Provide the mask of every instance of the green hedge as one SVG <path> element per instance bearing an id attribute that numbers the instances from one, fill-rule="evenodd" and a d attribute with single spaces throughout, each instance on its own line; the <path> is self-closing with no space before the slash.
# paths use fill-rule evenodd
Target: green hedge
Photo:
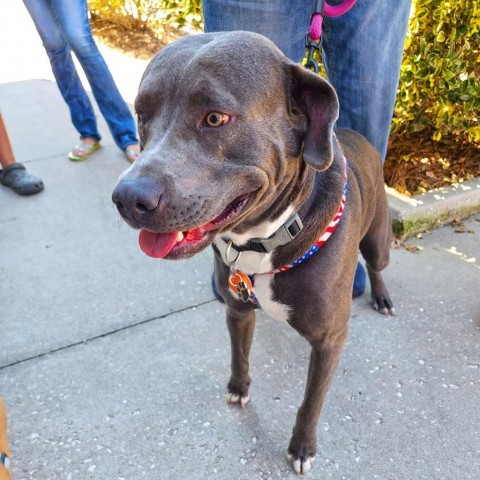
<path id="1" fill-rule="evenodd" d="M 202 21 L 201 10 L 201 0 L 88 0 L 90 11 L 106 20 L 112 21 L 128 27 L 147 28 L 154 30 L 162 26 L 165 22 L 173 23 L 176 28 L 180 28 L 188 22 L 195 27 L 199 27 Z"/>
<path id="2" fill-rule="evenodd" d="M 401 79 L 392 130 L 397 135 L 420 132 L 424 136 L 445 140 L 466 141 L 480 145 L 480 64 L 479 57 L 480 35 L 480 0 L 414 0 L 414 13 L 411 17 L 404 58 L 401 71 Z M 198 28 L 201 24 L 201 0 L 89 0 L 91 12 L 104 18 L 130 27 L 157 29 L 167 22 L 177 28 L 187 23 Z"/>
<path id="3" fill-rule="evenodd" d="M 443 137 L 446 140 L 465 141 L 480 145 L 480 65 L 479 58 L 480 36 L 480 2 L 476 0 L 414 0 L 414 14 L 411 18 L 402 68 L 399 91 L 392 128 L 395 133 L 412 132 L 420 132 L 438 141 Z"/>

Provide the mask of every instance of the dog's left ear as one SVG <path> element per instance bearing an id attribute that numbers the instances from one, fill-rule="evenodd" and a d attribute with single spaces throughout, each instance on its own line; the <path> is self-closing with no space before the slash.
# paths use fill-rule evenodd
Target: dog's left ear
<path id="1" fill-rule="evenodd" d="M 303 127 L 303 158 L 306 163 L 318 171 L 326 170 L 331 164 L 333 160 L 333 128 L 339 113 L 339 105 L 337 96 L 333 88 L 326 80 L 302 66 L 297 64 L 289 63 L 288 67 L 290 71 L 290 114 L 295 115 L 295 109 L 300 109 L 306 117 Z"/>

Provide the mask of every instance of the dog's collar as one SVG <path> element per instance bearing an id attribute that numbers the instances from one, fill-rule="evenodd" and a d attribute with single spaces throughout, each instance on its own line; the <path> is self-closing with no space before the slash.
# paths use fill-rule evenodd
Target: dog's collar
<path id="1" fill-rule="evenodd" d="M 245 302 L 250 302 L 258 305 L 258 301 L 254 293 L 254 276 L 263 274 L 258 274 L 247 275 L 235 268 L 235 264 L 241 255 L 241 251 L 237 251 L 233 259 L 229 257 L 232 247 L 231 241 L 227 246 L 225 253 L 222 257 L 225 262 L 230 266 L 230 272 L 228 278 L 229 287 L 232 292 L 237 295 L 239 299 Z M 342 197 L 337 212 L 325 230 L 319 238 L 307 252 L 292 263 L 283 266 L 270 272 L 264 274 L 271 275 L 289 270 L 293 268 L 307 260 L 318 251 L 321 246 L 327 241 L 336 229 L 344 211 L 348 189 L 348 176 L 347 172 L 348 168 L 348 161 L 342 152 L 344 163 L 344 184 Z"/>
<path id="2" fill-rule="evenodd" d="M 294 239 L 303 229 L 303 224 L 298 214 L 296 212 L 268 238 L 255 238 L 251 239 L 245 244 L 240 246 L 236 245 L 231 241 L 228 241 L 221 237 L 215 242 L 218 249 L 222 257 L 230 264 L 229 257 L 237 258 L 241 252 L 248 251 L 253 251 L 261 253 L 269 253 L 279 246 L 285 245 Z"/>
<path id="3" fill-rule="evenodd" d="M 0 464 L 3 464 L 6 470 L 9 470 L 10 468 L 10 460 L 8 456 L 4 453 L 0 453 Z"/>

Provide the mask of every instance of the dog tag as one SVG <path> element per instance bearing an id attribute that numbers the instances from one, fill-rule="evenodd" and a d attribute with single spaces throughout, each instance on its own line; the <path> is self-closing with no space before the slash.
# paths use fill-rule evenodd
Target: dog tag
<path id="1" fill-rule="evenodd" d="M 247 287 L 244 282 L 239 282 L 238 286 L 237 287 L 237 293 L 241 301 L 242 300 L 244 302 L 248 302 L 250 297 L 250 294 Z"/>
<path id="2" fill-rule="evenodd" d="M 228 277 L 229 288 L 234 292 L 239 299 L 244 302 L 248 302 L 252 296 L 253 286 L 251 281 L 249 277 L 243 273 L 237 270 L 232 270 Z"/>

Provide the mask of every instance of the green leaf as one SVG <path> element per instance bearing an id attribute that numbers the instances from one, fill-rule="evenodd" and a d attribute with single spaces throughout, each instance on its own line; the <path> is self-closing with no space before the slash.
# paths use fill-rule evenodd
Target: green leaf
<path id="1" fill-rule="evenodd" d="M 442 30 L 437 34 L 436 39 L 437 42 L 442 43 L 445 41 L 446 36 L 444 31 Z"/>

